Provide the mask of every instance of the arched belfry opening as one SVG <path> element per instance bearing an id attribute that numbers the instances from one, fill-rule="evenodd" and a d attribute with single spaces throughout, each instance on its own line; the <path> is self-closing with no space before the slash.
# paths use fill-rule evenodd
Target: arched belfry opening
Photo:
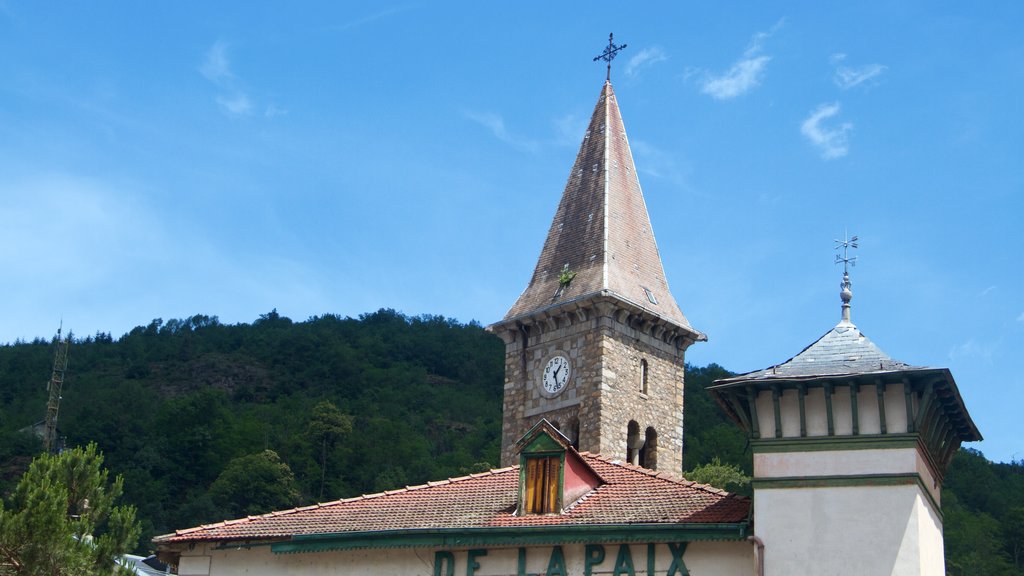
<path id="1" fill-rule="evenodd" d="M 638 460 L 638 465 L 653 470 L 657 470 L 657 431 L 652 427 L 648 427 L 645 432 L 643 446 L 639 449 Z"/>
<path id="2" fill-rule="evenodd" d="M 630 420 L 627 426 L 627 461 L 632 464 L 637 464 L 639 454 L 643 447 L 644 441 L 644 437 L 641 436 L 639 424 L 636 421 Z"/>

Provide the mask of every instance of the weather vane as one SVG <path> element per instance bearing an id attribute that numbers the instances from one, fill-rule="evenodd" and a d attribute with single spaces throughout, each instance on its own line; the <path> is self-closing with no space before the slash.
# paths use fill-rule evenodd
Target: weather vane
<path id="1" fill-rule="evenodd" d="M 835 264 L 842 262 L 844 265 L 844 276 L 848 275 L 848 266 L 856 266 L 857 256 L 849 257 L 848 252 L 848 248 L 858 248 L 858 236 L 848 237 L 848 232 L 843 236 L 847 239 L 841 240 L 835 239 L 835 250 L 843 249 L 843 255 L 835 254 Z"/>
<path id="2" fill-rule="evenodd" d="M 610 81 L 610 76 L 611 62 L 621 50 L 625 49 L 627 45 L 616 46 L 613 42 L 613 34 L 609 33 L 609 38 L 608 45 L 604 50 L 602 54 L 593 58 L 594 61 L 602 60 L 607 62 L 607 72 L 606 81 Z"/>

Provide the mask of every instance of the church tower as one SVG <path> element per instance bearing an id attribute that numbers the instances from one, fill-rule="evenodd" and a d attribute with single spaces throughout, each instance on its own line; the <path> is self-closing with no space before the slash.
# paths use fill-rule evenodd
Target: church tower
<path id="1" fill-rule="evenodd" d="M 555 425 L 580 449 L 624 460 L 653 469 L 682 473 L 684 351 L 693 343 L 707 338 L 691 327 L 669 290 L 611 81 L 605 81 L 530 282 L 503 320 L 489 327 L 506 343 L 501 465 L 514 465 L 514 443 L 543 417 Z"/>

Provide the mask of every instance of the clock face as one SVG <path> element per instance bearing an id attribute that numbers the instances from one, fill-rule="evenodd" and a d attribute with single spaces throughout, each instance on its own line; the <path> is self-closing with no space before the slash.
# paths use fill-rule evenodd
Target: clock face
<path id="1" fill-rule="evenodd" d="M 544 370 L 542 384 L 544 391 L 552 395 L 560 393 L 566 386 L 570 376 L 571 368 L 568 359 L 560 355 L 556 355 L 549 360 Z"/>

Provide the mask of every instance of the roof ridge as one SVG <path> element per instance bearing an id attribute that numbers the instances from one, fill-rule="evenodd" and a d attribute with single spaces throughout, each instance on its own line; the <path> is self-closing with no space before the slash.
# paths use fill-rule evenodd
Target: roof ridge
<path id="1" fill-rule="evenodd" d="M 666 471 L 659 471 L 653 470 L 621 460 L 595 454 L 585 453 L 587 457 L 637 473 L 678 485 L 690 487 L 707 492 L 723 496 L 733 497 L 747 500 L 747 497 L 707 484 L 700 483 L 686 479 L 684 475 L 678 475 L 672 472 Z M 590 495 L 598 489 L 593 490 L 587 494 Z"/>
<path id="2" fill-rule="evenodd" d="M 437 486 L 455 483 L 504 473 L 516 468 L 518 466 L 509 466 L 504 468 L 492 469 L 478 473 L 472 473 L 466 476 L 458 477 L 437 481 L 429 481 L 425 484 L 410 486 L 393 490 L 387 490 L 380 492 L 339 499 L 323 503 L 319 503 L 275 511 L 259 515 L 251 515 L 234 519 L 229 519 L 185 529 L 176 530 L 172 535 L 184 535 L 199 531 L 223 527 L 257 520 L 263 518 L 277 517 L 306 511 L 319 508 L 325 508 L 356 501 L 373 499 L 421 490 Z M 170 532 L 165 536 L 171 536 Z"/>

